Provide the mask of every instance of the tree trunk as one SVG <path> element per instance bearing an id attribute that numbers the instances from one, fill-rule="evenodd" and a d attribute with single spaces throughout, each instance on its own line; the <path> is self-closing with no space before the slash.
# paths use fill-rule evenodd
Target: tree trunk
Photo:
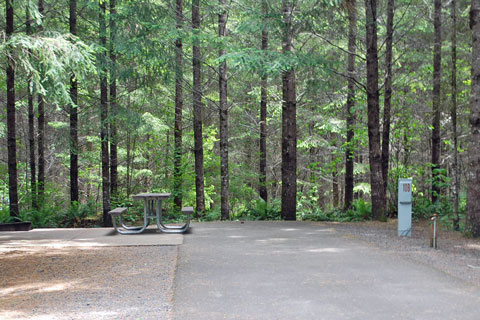
<path id="1" fill-rule="evenodd" d="M 110 0 L 110 77 L 110 108 L 111 120 L 109 121 L 110 127 L 110 189 L 111 193 L 110 196 L 114 196 L 117 194 L 118 184 L 118 166 L 117 145 L 118 141 L 117 136 L 117 118 L 118 114 L 117 91 L 117 84 L 116 80 L 117 76 L 116 68 L 116 61 L 117 59 L 115 46 L 116 36 L 116 0 Z"/>
<path id="2" fill-rule="evenodd" d="M 261 76 L 261 91 L 260 114 L 260 138 L 259 145 L 260 143 L 259 176 L 259 195 L 267 204 L 268 200 L 268 195 L 266 183 L 266 153 L 267 155 L 266 144 L 267 128 L 266 124 L 267 120 L 267 77 L 264 73 Z M 261 47 L 263 51 L 268 50 L 268 34 L 266 26 L 264 25 L 262 31 L 262 40 Z M 262 7 L 263 15 L 267 16 L 268 9 L 268 5 L 266 0 L 262 0 Z M 265 23 L 265 17 L 263 22 Z"/>
<path id="3" fill-rule="evenodd" d="M 385 201 L 387 197 L 388 181 L 389 159 L 390 126 L 391 115 L 392 79 L 392 60 L 393 56 L 392 52 L 393 38 L 394 6 L 395 6 L 394 0 L 388 0 L 387 11 L 387 25 L 386 48 L 385 62 L 386 68 L 385 88 L 384 103 L 383 126 L 382 149 L 382 156 L 381 160 L 382 166 L 382 175 L 384 187 Z"/>
<path id="4" fill-rule="evenodd" d="M 99 18 L 99 26 L 100 44 L 102 48 L 98 58 L 100 74 L 100 97 L 101 115 L 100 120 L 101 130 L 100 134 L 101 142 L 101 152 L 102 174 L 102 190 L 103 212 L 103 226 L 106 227 L 112 226 L 111 216 L 107 213 L 110 211 L 110 184 L 109 165 L 108 134 L 108 86 L 107 79 L 106 56 L 105 50 L 106 46 L 106 21 L 105 16 L 106 6 L 105 1 L 99 3 L 100 7 Z"/>
<path id="5" fill-rule="evenodd" d="M 453 222 L 454 228 L 457 232 L 459 229 L 459 201 L 460 179 L 458 164 L 458 147 L 457 124 L 457 73 L 456 64 L 457 56 L 456 25 L 456 0 L 452 0 L 451 5 L 452 30 L 451 49 L 452 62 L 451 77 L 451 84 L 452 104 L 451 109 L 452 131 L 454 153 L 452 169 L 453 173 L 453 180 L 454 210 L 454 217 Z"/>
<path id="6" fill-rule="evenodd" d="M 35 141 L 34 136 L 35 132 L 34 123 L 35 116 L 34 109 L 32 81 L 31 81 L 30 76 L 27 83 L 28 97 L 28 129 L 29 151 L 30 182 L 31 196 L 31 200 L 32 208 L 38 209 L 37 200 L 36 163 L 35 154 Z M 32 33 L 30 11 L 27 6 L 26 13 L 26 31 L 27 35 L 31 35 Z"/>
<path id="7" fill-rule="evenodd" d="M 354 80 L 355 76 L 355 64 L 356 42 L 357 29 L 356 0 L 349 0 L 347 9 L 348 11 L 349 29 L 349 33 L 348 52 L 349 50 L 347 71 L 348 75 L 348 87 L 346 109 L 346 117 L 347 115 L 346 123 L 347 127 L 345 171 L 345 205 L 344 207 L 346 210 L 351 208 L 353 199 L 354 177 L 354 162 L 355 152 L 354 137 L 355 115 L 354 109 L 355 99 L 355 84 Z"/>
<path id="8" fill-rule="evenodd" d="M 17 176 L 16 143 L 16 121 L 15 98 L 15 62 L 11 55 L 8 55 L 7 60 L 6 85 L 7 87 L 7 134 L 8 156 L 9 188 L 9 204 L 10 216 L 19 216 Z M 6 36 L 7 40 L 12 36 L 14 29 L 14 7 L 13 9 L 14 1 L 12 0 L 6 0 Z"/>
<path id="9" fill-rule="evenodd" d="M 228 158 L 228 115 L 227 92 L 227 65 L 225 60 L 219 66 L 219 121 L 219 131 L 220 139 L 219 143 L 220 147 L 221 169 L 221 219 L 224 220 L 229 219 L 229 181 Z M 226 5 L 226 0 L 218 0 L 222 10 L 218 17 L 218 25 L 219 29 L 218 34 L 220 38 L 224 38 L 226 35 L 226 23 L 227 15 L 225 7 Z M 226 52 L 223 45 L 219 51 L 219 57 L 222 57 Z"/>
<path id="10" fill-rule="evenodd" d="M 74 74 L 72 75 L 70 83 L 70 96 L 73 104 L 70 107 L 70 199 L 72 204 L 78 203 L 79 199 L 78 178 L 78 112 L 78 84 Z M 73 35 L 77 35 L 77 0 L 70 0 L 70 14 L 69 19 L 70 33 Z"/>
<path id="11" fill-rule="evenodd" d="M 433 67 L 433 81 L 432 104 L 433 113 L 432 128 L 433 126 L 432 135 L 432 152 L 431 156 L 432 168 L 432 202 L 436 202 L 437 199 L 440 192 L 440 188 L 436 182 L 438 174 L 436 169 L 439 169 L 440 159 L 440 119 L 441 113 L 440 109 L 441 71 L 441 49 L 442 45 L 441 34 L 441 0 L 434 0 L 434 44 Z"/>
<path id="12" fill-rule="evenodd" d="M 468 152 L 468 163 L 469 165 L 467 177 L 468 192 L 467 197 L 467 227 L 474 237 L 480 237 L 480 146 L 480 0 L 472 0 L 470 12 L 470 26 L 472 30 L 472 71 L 471 86 L 470 121 L 471 130 L 470 141 Z"/>
<path id="13" fill-rule="evenodd" d="M 282 73 L 282 92 L 283 96 L 282 113 L 282 217 L 286 220 L 296 220 L 296 203 L 297 183 L 296 179 L 297 157 L 296 158 L 297 148 L 296 115 L 296 89 L 295 70 L 291 67 Z M 284 31 L 282 44 L 283 54 L 294 55 L 293 38 L 294 31 L 293 28 L 293 3 L 288 0 L 283 0 L 283 23 Z"/>
<path id="14" fill-rule="evenodd" d="M 45 130 L 45 104 L 43 96 L 38 95 L 38 200 L 41 206 L 43 205 L 44 199 L 45 177 L 45 159 L 44 152 Z M 38 11 L 42 16 L 44 12 L 44 4 L 43 0 L 38 0 Z M 42 30 L 42 26 L 39 26 L 39 29 Z"/>
<path id="15" fill-rule="evenodd" d="M 335 161 L 335 157 L 333 153 L 331 155 L 331 160 L 334 164 L 332 168 L 332 196 L 333 194 L 332 200 L 332 204 L 335 209 L 339 206 L 339 183 L 337 165 Z"/>
<path id="16" fill-rule="evenodd" d="M 181 170 L 182 162 L 182 123 L 183 101 L 183 47 L 182 38 L 178 37 L 175 42 L 176 50 L 176 69 L 175 98 L 175 116 L 174 139 L 174 204 L 177 210 L 180 210 L 182 206 L 182 168 Z M 183 29 L 183 0 L 176 0 L 176 28 L 180 33 Z"/>
<path id="17" fill-rule="evenodd" d="M 385 196 L 382 175 L 380 144 L 379 119 L 379 103 L 378 80 L 378 59 L 377 36 L 377 7 L 376 0 L 365 0 L 366 14 L 366 40 L 367 54 L 366 58 L 367 90 L 368 122 L 369 152 L 370 174 L 372 205 L 372 214 L 374 219 L 383 220 L 385 216 Z"/>
<path id="18" fill-rule="evenodd" d="M 196 208 L 197 216 L 202 216 L 205 209 L 204 182 L 203 144 L 202 127 L 202 106 L 201 61 L 201 53 L 198 39 L 194 38 L 193 50 L 193 57 L 192 61 L 193 67 L 193 108 L 194 117 L 193 121 L 194 133 L 195 169 L 196 203 Z M 200 31 L 200 13 L 199 0 L 193 0 L 192 5 L 192 26 L 195 38 L 198 36 Z"/>

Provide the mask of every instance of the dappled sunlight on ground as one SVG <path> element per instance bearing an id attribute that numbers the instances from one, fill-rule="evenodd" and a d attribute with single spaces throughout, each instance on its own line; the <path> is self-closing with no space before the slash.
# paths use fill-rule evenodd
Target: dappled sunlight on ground
<path id="1" fill-rule="evenodd" d="M 160 247 L 68 247 L 48 248 L 39 246 L 0 252 L 0 319 L 121 319 L 126 318 L 165 319 L 171 306 L 167 303 L 171 298 L 177 248 L 172 246 Z"/>
<path id="2" fill-rule="evenodd" d="M 317 248 L 315 249 L 309 249 L 305 250 L 306 252 L 317 253 L 340 253 L 346 251 L 346 249 L 342 248 Z"/>

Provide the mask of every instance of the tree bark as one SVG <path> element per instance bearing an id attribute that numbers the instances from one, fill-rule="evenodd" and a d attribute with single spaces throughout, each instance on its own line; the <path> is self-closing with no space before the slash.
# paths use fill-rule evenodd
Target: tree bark
<path id="1" fill-rule="evenodd" d="M 470 12 L 470 27 L 472 30 L 472 67 L 470 113 L 470 126 L 471 128 L 470 143 L 468 151 L 468 164 L 469 164 L 467 176 L 468 193 L 467 194 L 467 227 L 474 237 L 480 237 L 480 201 L 478 201 L 480 198 L 480 0 L 472 0 Z"/>
<path id="2" fill-rule="evenodd" d="M 389 159 L 390 126 L 391 116 L 392 79 L 392 67 L 393 53 L 392 55 L 393 36 L 394 8 L 395 4 L 394 0 L 388 0 L 387 11 L 387 27 L 386 46 L 385 63 L 386 69 L 385 88 L 384 103 L 383 126 L 382 149 L 382 156 L 381 160 L 382 164 L 382 175 L 384 187 L 385 201 L 387 197 L 388 181 Z"/>
<path id="3" fill-rule="evenodd" d="M 333 153 L 331 155 L 331 160 L 334 164 L 332 168 L 332 196 L 333 194 L 332 200 L 332 204 L 335 209 L 339 206 L 339 198 L 340 200 L 339 193 L 340 193 L 339 188 L 339 183 L 337 165 L 335 161 L 335 157 Z"/>
<path id="4" fill-rule="evenodd" d="M 118 141 L 117 136 L 117 118 L 118 112 L 117 89 L 117 85 L 116 78 L 117 80 L 116 64 L 117 58 L 115 46 L 116 38 L 116 0 L 110 0 L 110 77 L 110 83 L 109 87 L 110 91 L 110 114 L 111 120 L 109 121 L 110 127 L 110 192 L 111 192 L 110 196 L 114 196 L 117 194 L 118 184 L 118 166 L 117 145 Z"/>
<path id="5" fill-rule="evenodd" d="M 181 170 L 182 162 L 182 123 L 183 101 L 183 46 L 182 39 L 179 35 L 175 42 L 176 50 L 176 60 L 175 105 L 175 116 L 174 139 L 174 204 L 177 210 L 180 210 L 182 206 L 182 168 Z M 183 0 L 176 0 L 176 25 L 177 31 L 181 32 L 183 29 Z"/>
<path id="6" fill-rule="evenodd" d="M 38 130 L 38 200 L 40 205 L 43 205 L 44 199 L 45 177 L 45 157 L 44 153 L 45 129 L 45 102 L 43 96 L 38 95 Z M 38 0 L 38 9 L 39 13 L 43 16 L 44 12 L 44 4 L 43 0 Z M 39 30 L 43 30 L 43 27 L 39 25 Z"/>
<path id="7" fill-rule="evenodd" d="M 456 65 L 457 61 L 457 53 L 456 26 L 457 22 L 456 13 L 456 0 L 452 0 L 451 5 L 452 32 L 451 47 L 451 56 L 452 60 L 451 73 L 451 88 L 452 100 L 451 111 L 452 133 L 454 153 L 452 169 L 453 173 L 453 183 L 454 207 L 454 217 L 453 222 L 454 228 L 457 232 L 459 229 L 459 223 L 460 219 L 459 214 L 459 201 L 460 179 L 458 164 L 458 146 L 457 123 L 457 69 Z"/>
<path id="8" fill-rule="evenodd" d="M 193 67 L 193 108 L 194 117 L 193 121 L 194 133 L 195 169 L 196 203 L 196 212 L 197 216 L 202 216 L 205 209 L 204 182 L 204 170 L 202 124 L 202 88 L 201 79 L 202 75 L 201 66 L 201 54 L 199 41 L 196 37 L 199 35 L 200 21 L 200 13 L 199 0 L 192 0 L 192 26 L 194 34 L 193 55 L 192 61 Z"/>
<path id="9" fill-rule="evenodd" d="M 73 104 L 70 107 L 70 200 L 72 205 L 79 202 L 78 175 L 78 105 L 78 84 L 74 74 L 72 75 L 70 83 L 70 96 Z M 70 0 L 70 11 L 69 20 L 70 34 L 77 36 L 77 0 Z"/>
<path id="10" fill-rule="evenodd" d="M 267 204 L 268 200 L 268 195 L 266 183 L 266 162 L 267 152 L 266 148 L 267 126 L 266 124 L 267 120 L 267 78 L 266 74 L 262 74 L 260 83 L 261 87 L 260 117 L 260 138 L 259 145 L 260 143 L 259 168 L 259 195 Z M 262 31 L 262 35 L 261 48 L 264 51 L 268 50 L 268 32 L 266 27 L 264 23 Z M 262 0 L 262 7 L 263 15 L 267 16 L 268 10 L 268 5 L 266 0 Z M 265 23 L 265 17 L 263 22 Z"/>
<path id="11" fill-rule="evenodd" d="M 367 90 L 368 122 L 369 152 L 371 192 L 372 202 L 372 214 L 374 219 L 383 220 L 385 216 L 385 195 L 382 177 L 381 155 L 380 148 L 379 115 L 378 69 L 377 25 L 377 7 L 376 0 L 365 0 L 366 14 L 366 40 L 367 54 L 366 58 Z"/>
<path id="12" fill-rule="evenodd" d="M 31 198 L 31 204 L 33 209 L 38 209 L 37 200 L 36 164 L 35 153 L 35 138 L 34 140 L 35 130 L 34 119 L 35 119 L 32 82 L 30 76 L 27 83 L 28 109 L 28 129 L 29 151 L 30 182 Z M 31 20 L 30 11 L 27 6 L 26 13 L 26 32 L 28 36 L 32 34 Z"/>
<path id="13" fill-rule="evenodd" d="M 349 23 L 348 62 L 347 70 L 348 78 L 347 83 L 348 89 L 347 93 L 346 114 L 347 117 L 346 122 L 347 129 L 345 163 L 345 203 L 344 207 L 346 210 L 351 208 L 353 199 L 354 177 L 354 160 L 355 154 L 354 137 L 355 115 L 354 109 L 355 101 L 355 65 L 356 43 L 357 27 L 356 0 L 349 0 L 347 4 L 348 16 Z"/>
<path id="14" fill-rule="evenodd" d="M 440 159 L 440 119 L 441 113 L 440 109 L 441 79 L 441 49 L 442 45 L 441 32 L 441 0 L 434 0 L 434 41 L 433 64 L 433 81 L 432 104 L 433 113 L 432 126 L 433 127 L 432 134 L 432 152 L 431 156 L 432 168 L 432 202 L 436 202 L 440 189 L 436 182 L 438 174 L 437 173 L 437 169 L 439 169 Z"/>
<path id="15" fill-rule="evenodd" d="M 227 65 L 225 60 L 219 65 L 219 131 L 220 139 L 219 143 L 220 147 L 221 171 L 221 219 L 224 220 L 229 219 L 229 181 L 228 158 L 228 112 L 227 89 Z M 221 8 L 221 12 L 218 16 L 218 28 L 219 26 L 218 34 L 220 38 L 224 38 L 226 35 L 226 25 L 227 15 L 225 7 L 226 5 L 226 0 L 218 0 Z M 223 44 L 219 52 L 219 58 L 225 55 L 226 51 Z"/>
<path id="16" fill-rule="evenodd" d="M 101 114 L 100 121 L 101 128 L 100 132 L 101 144 L 102 182 L 103 223 L 103 227 L 107 227 L 112 226 L 111 216 L 107 213 L 110 211 L 110 184 L 109 165 L 108 134 L 108 85 L 107 80 L 106 57 L 105 49 L 107 44 L 106 41 L 106 21 L 105 17 L 106 5 L 104 0 L 103 2 L 99 2 L 100 9 L 99 16 L 99 30 L 101 50 L 98 57 L 100 74 L 100 109 Z"/>
<path id="17" fill-rule="evenodd" d="M 282 73 L 282 92 L 283 96 L 282 111 L 282 210 L 282 217 L 286 220 L 296 220 L 296 202 L 297 184 L 296 177 L 297 159 L 296 155 L 297 151 L 296 112 L 296 88 L 295 71 L 293 67 L 288 67 L 290 68 Z M 283 0 L 283 35 L 282 48 L 283 54 L 294 55 L 293 38 L 294 34 L 293 25 L 293 3 L 288 0 Z"/>
<path id="18" fill-rule="evenodd" d="M 9 204 L 10 216 L 19 216 L 17 176 L 16 143 L 16 121 L 15 98 L 15 62 L 10 53 L 7 58 L 6 84 L 7 88 L 7 134 L 8 156 L 9 188 Z M 12 36 L 14 29 L 14 0 L 6 0 L 6 36 L 7 40 Z"/>

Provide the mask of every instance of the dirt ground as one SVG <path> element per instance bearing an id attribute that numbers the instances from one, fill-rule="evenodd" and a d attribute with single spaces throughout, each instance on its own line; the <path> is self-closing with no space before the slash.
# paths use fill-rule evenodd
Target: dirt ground
<path id="1" fill-rule="evenodd" d="M 105 247 L 25 248 L 21 250 L 0 252 L 0 319 L 151 319 L 167 319 L 171 307 L 172 289 L 178 249 L 176 246 L 135 246 L 130 247 Z"/>

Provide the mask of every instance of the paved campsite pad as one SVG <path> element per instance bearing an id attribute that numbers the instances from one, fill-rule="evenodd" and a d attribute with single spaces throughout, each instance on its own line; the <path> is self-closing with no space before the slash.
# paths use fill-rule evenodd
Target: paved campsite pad
<path id="1" fill-rule="evenodd" d="M 478 320 L 480 312 L 480 288 L 401 255 L 372 245 L 335 229 L 334 225 L 313 224 L 297 222 L 219 222 L 215 223 L 196 224 L 180 249 L 175 284 L 173 310 L 175 319 L 360 319 L 378 320 L 391 319 L 447 319 Z"/>
<path id="2" fill-rule="evenodd" d="M 179 234 L 169 234 L 163 233 L 154 228 L 149 228 L 143 234 L 133 235 L 121 235 L 117 233 L 111 228 L 105 228 L 65 229 L 54 228 L 50 229 L 35 229 L 30 231 L 20 232 L 0 232 L 0 252 L 14 249 L 34 247 L 50 247 L 54 248 L 69 247 L 96 247 L 119 246 L 147 246 L 170 245 L 179 245 L 183 243 L 183 235 Z"/>

